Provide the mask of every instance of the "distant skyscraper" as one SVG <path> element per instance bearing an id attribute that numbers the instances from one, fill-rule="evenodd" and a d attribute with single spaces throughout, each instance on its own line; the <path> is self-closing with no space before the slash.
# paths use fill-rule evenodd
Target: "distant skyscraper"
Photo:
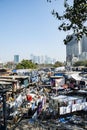
<path id="1" fill-rule="evenodd" d="M 32 61 L 32 62 L 40 64 L 53 64 L 56 60 L 51 58 L 46 55 L 45 56 L 41 55 L 42 56 L 36 56 L 32 54 L 31 53 L 30 57 Z"/>
<path id="2" fill-rule="evenodd" d="M 76 61 L 87 60 L 87 37 L 85 36 L 83 36 L 81 40 L 77 41 L 75 36 L 73 34 L 73 39 L 69 42 L 67 43 L 66 48 L 66 59 L 67 63 L 71 63 L 72 64 Z"/>
<path id="3" fill-rule="evenodd" d="M 14 55 L 14 63 L 19 63 L 19 55 Z"/>

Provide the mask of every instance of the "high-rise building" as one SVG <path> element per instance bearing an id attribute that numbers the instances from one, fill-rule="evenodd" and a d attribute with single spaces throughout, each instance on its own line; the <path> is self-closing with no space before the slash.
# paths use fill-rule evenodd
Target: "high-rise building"
<path id="1" fill-rule="evenodd" d="M 47 56 L 48 55 L 42 56 L 44 55 L 38 56 L 36 56 L 32 54 L 31 53 L 30 57 L 32 61 L 32 62 L 40 64 L 51 64 L 55 62 L 56 60 Z"/>
<path id="2" fill-rule="evenodd" d="M 14 55 L 14 63 L 17 63 L 15 64 L 19 63 L 19 55 Z"/>
<path id="3" fill-rule="evenodd" d="M 67 43 L 66 48 L 66 59 L 67 63 L 71 64 L 70 65 L 74 63 L 75 61 L 86 60 L 87 60 L 87 37 L 85 36 L 83 36 L 81 40 L 78 41 L 74 35 L 73 34 L 73 39 L 71 41 Z"/>
<path id="4" fill-rule="evenodd" d="M 82 43 L 82 52 L 87 52 L 87 37 L 83 36 L 81 41 Z"/>

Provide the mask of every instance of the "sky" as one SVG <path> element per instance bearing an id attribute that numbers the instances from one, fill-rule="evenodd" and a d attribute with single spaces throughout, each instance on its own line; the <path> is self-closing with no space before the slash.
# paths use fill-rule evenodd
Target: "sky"
<path id="1" fill-rule="evenodd" d="M 14 60 L 14 55 L 18 54 L 20 56 L 20 60 L 25 59 L 29 59 L 31 54 L 38 56 L 43 56 L 47 55 L 49 57 L 54 58 L 59 61 L 65 61 L 66 57 L 66 47 L 63 42 L 63 40 L 65 37 L 65 33 L 58 30 L 59 21 L 58 23 L 58 21 L 51 13 L 53 9 L 58 10 L 61 14 L 61 12 L 63 9 L 63 1 L 59 0 L 58 1 L 58 2 L 54 0 L 52 3 L 48 3 L 47 0 L 0 0 L 0 61 L 5 62 Z"/>

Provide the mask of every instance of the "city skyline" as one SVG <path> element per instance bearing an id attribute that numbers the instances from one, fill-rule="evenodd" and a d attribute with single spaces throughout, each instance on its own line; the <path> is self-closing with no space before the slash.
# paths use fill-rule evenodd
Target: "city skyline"
<path id="1" fill-rule="evenodd" d="M 60 13 L 62 8 L 63 10 L 63 2 L 60 1 L 56 2 L 48 3 L 47 0 L 36 0 L 38 1 L 32 0 L 33 1 L 25 0 L 27 1 L 22 0 L 18 0 L 12 1 L 13 0 L 5 1 L 7 0 L 2 1 L 2 0 L 0 2 L 0 46 L 1 44 L 0 53 L 0 61 L 5 62 L 10 61 L 12 60 L 14 55 L 16 54 L 20 55 L 20 60 L 23 59 L 29 59 L 29 55 L 33 53 L 35 55 L 46 55 L 53 58 L 57 59 L 59 61 L 65 61 L 66 57 L 66 47 L 63 42 L 63 40 L 65 37 L 65 33 L 58 30 L 58 21 L 52 16 L 51 12 L 54 8 L 59 10 Z"/>
<path id="2" fill-rule="evenodd" d="M 33 63 L 44 64 L 42 63 L 49 64 L 54 64 L 57 60 L 53 58 L 46 55 L 37 55 L 31 54 L 28 59 L 21 59 L 20 61 L 20 55 L 16 54 L 14 55 L 12 60 L 5 62 L 1 62 L 0 60 L 0 63 L 5 63 L 10 62 L 19 63 L 23 60 L 32 60 Z"/>

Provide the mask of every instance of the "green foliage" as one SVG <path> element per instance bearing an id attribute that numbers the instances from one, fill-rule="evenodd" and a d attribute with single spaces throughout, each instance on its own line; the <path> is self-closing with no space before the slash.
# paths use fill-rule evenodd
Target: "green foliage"
<path id="1" fill-rule="evenodd" d="M 36 64 L 32 63 L 32 61 L 28 60 L 22 60 L 21 63 L 20 63 L 16 65 L 16 69 L 31 69 L 29 68 L 34 69 L 36 68 Z"/>
<path id="2" fill-rule="evenodd" d="M 6 68 L 13 69 L 15 66 L 14 62 L 8 62 L 3 66 Z"/>
<path id="3" fill-rule="evenodd" d="M 74 63 L 73 66 L 77 66 L 75 67 L 79 66 L 83 66 L 87 67 L 87 60 L 85 61 L 79 61 Z"/>
<path id="4" fill-rule="evenodd" d="M 53 10 L 52 13 L 60 22 L 61 20 L 61 23 L 58 28 L 59 30 L 66 31 L 71 31 L 69 30 L 73 31 L 73 32 L 76 36 L 78 40 L 82 38 L 82 35 L 86 35 L 87 37 L 87 26 L 85 25 L 87 18 L 87 0 L 73 0 L 73 4 L 71 5 L 67 4 L 69 3 L 68 1 L 70 0 L 64 0 L 64 5 L 65 11 L 63 11 L 63 15 L 61 17 L 57 11 Z M 73 38 L 72 35 L 70 35 L 64 39 L 64 44 L 66 44 Z M 48 2 L 52 2 L 52 0 L 47 0 Z"/>
<path id="5" fill-rule="evenodd" d="M 60 67 L 64 65 L 62 62 L 56 61 L 53 67 Z"/>

